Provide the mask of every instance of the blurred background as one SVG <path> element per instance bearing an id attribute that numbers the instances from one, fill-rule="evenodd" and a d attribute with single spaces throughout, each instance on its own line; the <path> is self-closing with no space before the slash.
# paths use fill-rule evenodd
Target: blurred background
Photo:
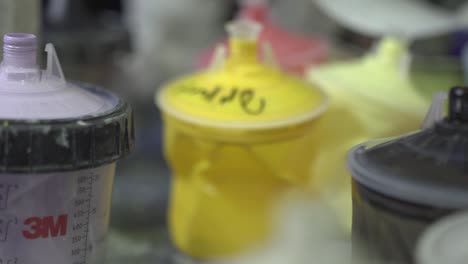
<path id="1" fill-rule="evenodd" d="M 235 18 L 240 9 L 240 1 L 232 0 L 42 0 L 0 0 L 0 33 L 19 31 L 36 33 L 43 44 L 51 42 L 56 46 L 66 77 L 70 80 L 78 80 L 97 84 L 121 95 L 131 102 L 135 110 L 137 143 L 137 149 L 131 157 L 120 163 L 114 189 L 110 244 L 110 263 L 171 263 L 191 261 L 174 252 L 166 234 L 166 214 L 170 180 L 170 173 L 163 157 L 161 142 L 161 123 L 160 114 L 154 104 L 154 92 L 166 82 L 178 76 L 195 71 L 198 56 L 226 36 L 224 28 L 225 23 Z M 269 0 L 273 22 L 289 31 L 320 39 L 327 47 L 326 61 L 344 61 L 359 57 L 368 52 L 382 36 L 390 35 L 407 41 L 413 56 L 409 71 L 418 87 L 430 95 L 430 90 L 434 87 L 448 88 L 452 85 L 463 83 L 463 48 L 468 39 L 468 32 L 465 0 Z M 429 79 L 425 76 L 437 76 Z"/>

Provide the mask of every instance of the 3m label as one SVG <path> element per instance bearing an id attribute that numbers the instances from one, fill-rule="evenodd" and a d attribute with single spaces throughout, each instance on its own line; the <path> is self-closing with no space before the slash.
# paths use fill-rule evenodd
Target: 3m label
<path id="1" fill-rule="evenodd" d="M 60 236 L 66 236 L 67 232 L 68 219 L 68 215 L 59 215 L 56 219 L 52 216 L 42 217 L 30 217 L 24 221 L 24 225 L 28 227 L 28 229 L 23 231 L 23 236 L 27 239 L 32 239 L 47 238 L 51 237 L 54 238 Z"/>
<path id="2" fill-rule="evenodd" d="M 95 264 L 104 263 L 105 255 L 105 238 L 107 231 L 114 170 L 114 166 L 110 165 L 89 170 L 44 174 L 1 174 L 0 179 L 3 209 L 0 210 L 0 264 L 48 264 L 53 263 L 76 264 Z"/>

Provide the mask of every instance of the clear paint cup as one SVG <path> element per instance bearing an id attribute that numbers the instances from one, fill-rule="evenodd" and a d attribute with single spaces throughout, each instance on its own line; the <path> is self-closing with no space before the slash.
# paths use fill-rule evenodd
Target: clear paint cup
<path id="1" fill-rule="evenodd" d="M 46 46 L 48 57 L 46 70 L 41 70 L 36 62 L 36 37 L 32 34 L 5 34 L 3 47 L 4 57 L 0 70 L 0 263 L 36 264 L 63 263 L 83 264 L 103 262 L 105 255 L 105 240 L 109 224 L 110 202 L 116 161 L 129 153 L 133 146 L 133 124 L 130 106 L 116 96 L 92 85 L 68 83 L 65 79 L 52 44 Z"/>

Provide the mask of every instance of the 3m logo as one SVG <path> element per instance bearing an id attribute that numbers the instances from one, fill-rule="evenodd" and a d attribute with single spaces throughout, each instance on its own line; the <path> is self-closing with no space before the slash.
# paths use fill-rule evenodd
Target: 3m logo
<path id="1" fill-rule="evenodd" d="M 53 216 L 49 216 L 41 218 L 39 217 L 32 217 L 25 220 L 24 223 L 25 226 L 29 227 L 29 230 L 25 230 L 22 232 L 24 237 L 27 239 L 34 239 L 54 237 L 62 236 L 66 236 L 67 231 L 68 215 L 61 215 L 57 217 L 56 222 Z"/>

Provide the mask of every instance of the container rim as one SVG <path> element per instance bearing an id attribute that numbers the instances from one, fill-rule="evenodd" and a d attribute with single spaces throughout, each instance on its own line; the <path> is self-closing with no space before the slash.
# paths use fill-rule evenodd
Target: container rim
<path id="1" fill-rule="evenodd" d="M 401 180 L 401 177 L 396 177 L 383 171 L 379 170 L 374 167 L 365 166 L 359 157 L 359 153 L 363 153 L 369 142 L 365 142 L 354 147 L 348 152 L 347 161 L 347 166 L 353 180 L 362 185 L 372 190 L 376 191 L 393 198 L 418 204 L 443 208 L 468 208 L 468 194 L 464 189 L 451 188 L 447 186 L 441 186 L 409 180 Z M 447 196 L 448 192 L 452 195 Z"/>
<path id="2" fill-rule="evenodd" d="M 112 163 L 128 155 L 134 149 L 134 127 L 132 110 L 130 105 L 112 93 L 97 86 L 85 83 L 75 83 L 81 88 L 114 101 L 114 107 L 108 110 L 91 115 L 60 119 L 23 120 L 11 119 L 0 119 L 0 172 L 16 174 L 29 173 L 41 173 L 60 172 L 93 168 Z"/>
<path id="3" fill-rule="evenodd" d="M 242 130 L 263 130 L 274 129 L 283 127 L 296 125 L 310 121 L 317 118 L 324 113 L 328 109 L 330 102 L 330 97 L 322 89 L 318 88 L 317 89 L 323 99 L 317 108 L 312 111 L 287 119 L 274 121 L 252 122 L 225 122 L 212 120 L 190 116 L 173 108 L 164 99 L 166 91 L 170 88 L 166 85 L 164 85 L 156 92 L 155 99 L 155 104 L 164 112 L 178 119 L 191 124 L 221 129 Z"/>

